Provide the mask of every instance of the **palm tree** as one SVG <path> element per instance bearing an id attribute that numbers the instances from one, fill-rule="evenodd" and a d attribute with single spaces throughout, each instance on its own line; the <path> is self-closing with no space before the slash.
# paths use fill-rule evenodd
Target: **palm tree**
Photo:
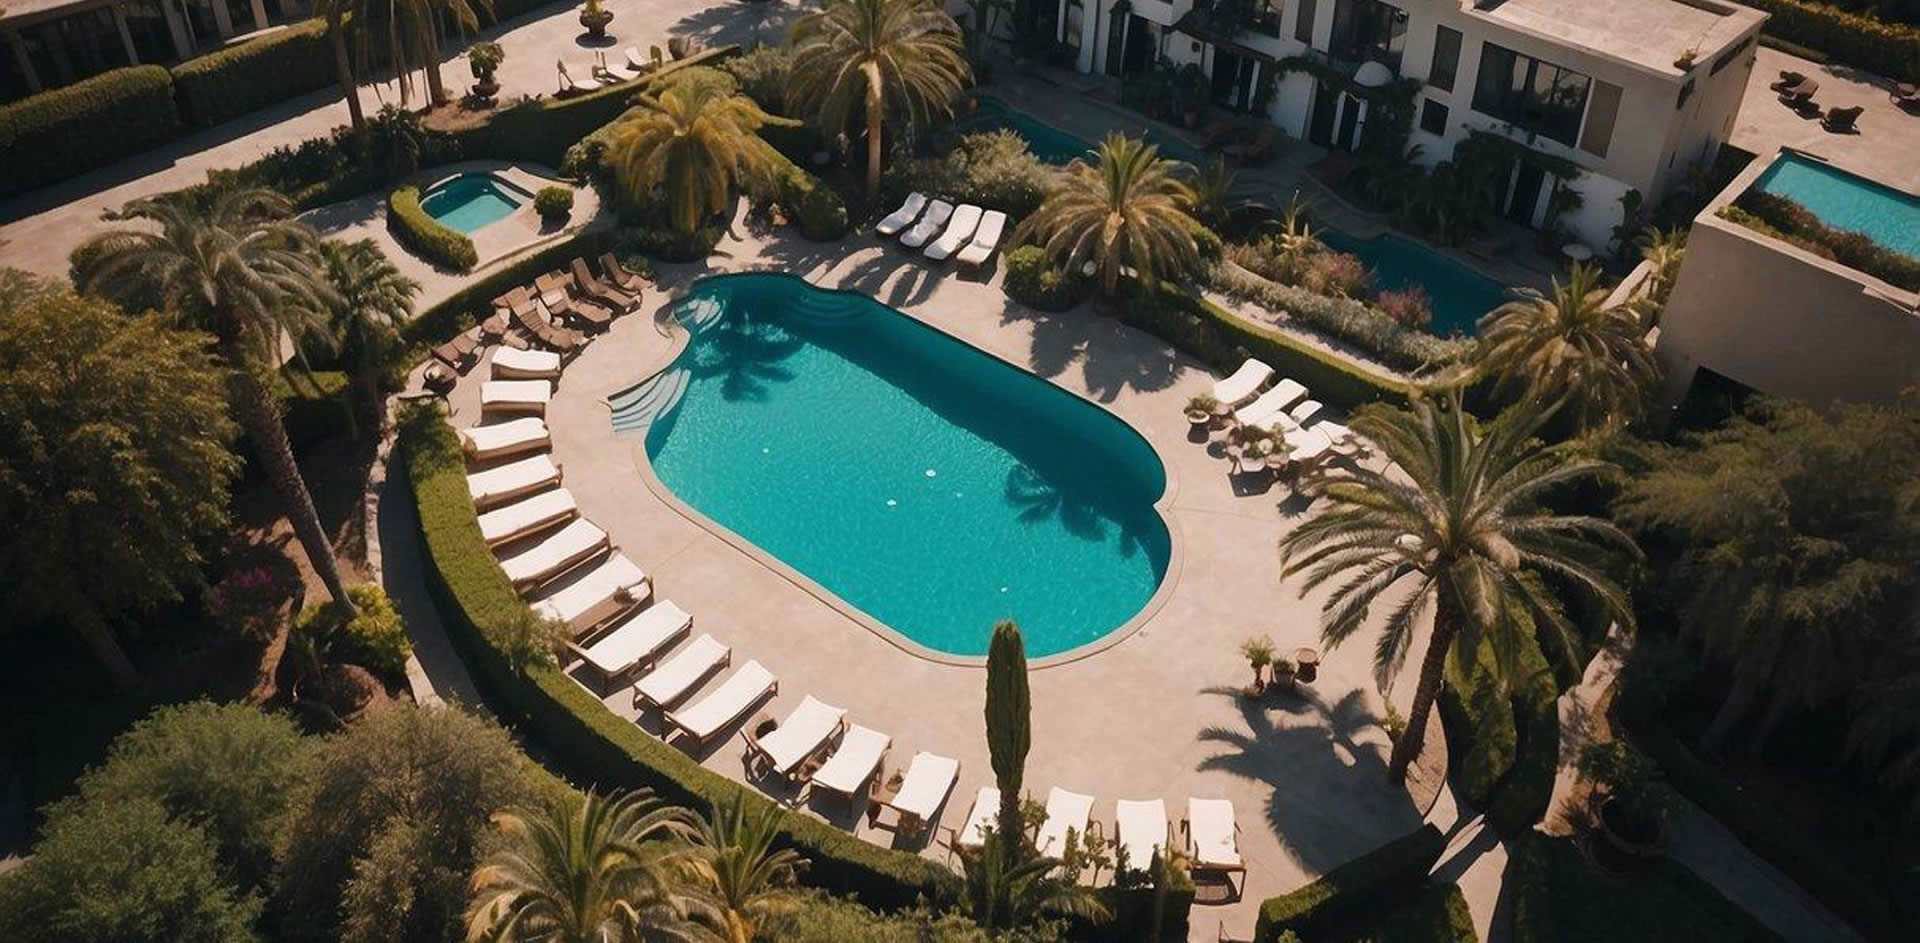
<path id="1" fill-rule="evenodd" d="M 677 884 L 677 869 L 684 865 L 685 848 L 674 843 L 664 847 L 641 847 L 652 838 L 687 838 L 695 827 L 684 809 L 657 804 L 649 790 L 602 797 L 589 790 L 579 801 L 556 802 L 542 810 L 520 809 L 496 813 L 492 818 L 507 840 L 507 847 L 494 854 L 476 871 L 471 882 L 473 898 L 467 917 L 467 940 L 533 940 L 578 943 L 633 939 L 704 939 L 708 936 L 688 919 L 701 905 Z"/>
<path id="2" fill-rule="evenodd" d="M 1191 271 L 1199 255 L 1194 233 L 1199 224 L 1188 214 L 1195 194 L 1176 172 L 1179 163 L 1159 158 L 1156 146 L 1114 133 L 1101 144 L 1096 165 L 1077 160 L 1066 169 L 1061 183 L 1015 231 L 1015 245 L 1037 236 L 1050 260 L 1072 272 L 1091 262 L 1097 265 L 1102 294 L 1113 297 L 1124 267 L 1131 267 L 1142 282 L 1152 285 L 1160 276 Z"/>
<path id="3" fill-rule="evenodd" d="M 388 0 L 389 41 L 403 105 L 407 104 L 411 91 L 410 73 L 415 67 L 425 74 L 430 105 L 437 106 L 449 101 L 440 69 L 439 24 L 443 17 L 451 19 L 462 34 L 477 30 L 479 25 L 474 6 L 466 0 Z M 492 16 L 493 8 L 491 0 L 477 0 L 478 6 Z"/>
<path id="4" fill-rule="evenodd" d="M 420 290 L 419 283 L 401 274 L 372 238 L 350 243 L 329 240 L 319 244 L 328 279 L 340 302 L 334 312 L 331 336 L 341 347 L 356 354 L 362 403 L 378 415 L 383 376 L 401 347 L 395 326 L 412 317 L 413 298 Z"/>
<path id="5" fill-rule="evenodd" d="M 1643 259 L 1654 266 L 1651 289 L 1651 295 L 1655 301 L 1664 303 L 1685 256 L 1688 230 L 1676 228 L 1664 230 L 1649 226 L 1643 233 L 1639 241 Z"/>
<path id="6" fill-rule="evenodd" d="M 1476 359 L 1479 372 L 1495 375 L 1497 392 L 1521 387 L 1526 398 L 1546 402 L 1566 398 L 1581 429 L 1622 423 L 1639 414 L 1647 388 L 1657 379 L 1658 369 L 1645 339 L 1639 313 L 1628 305 L 1607 306 L 1608 289 L 1600 286 L 1597 268 L 1576 263 L 1565 283 L 1554 279 L 1550 296 L 1531 288 L 1519 289 L 1517 298 L 1492 311 L 1481 321 Z"/>
<path id="7" fill-rule="evenodd" d="M 336 78 L 349 109 L 351 127 L 357 130 L 364 125 L 364 112 L 358 95 L 357 71 L 349 51 L 349 33 L 355 40 L 363 40 L 366 11 L 364 0 L 316 0 L 313 13 L 326 19 L 328 26 L 328 39 L 333 55 Z"/>
<path id="8" fill-rule="evenodd" d="M 1105 922 L 1111 915 L 1089 888 L 1054 875 L 1062 867 L 1061 859 L 1037 856 L 1023 860 L 1024 854 L 1006 855 L 1002 848 L 1009 840 L 996 829 L 987 830 L 982 848 L 961 851 L 965 900 L 970 913 L 976 923 L 990 929 L 1010 929 L 1024 926 L 1044 916 L 1080 917 L 1095 923 Z"/>
<path id="9" fill-rule="evenodd" d="M 727 943 L 751 943 L 758 925 L 767 918 L 794 910 L 800 902 L 795 889 L 797 875 L 808 863 L 798 852 L 773 847 L 779 832 L 780 809 L 768 804 L 751 816 L 746 810 L 744 793 L 736 792 L 733 801 L 702 820 L 690 839 L 696 850 L 690 868 L 708 888 Z"/>
<path id="10" fill-rule="evenodd" d="M 1433 623 L 1405 733 L 1395 742 L 1389 766 L 1389 780 L 1399 783 L 1420 747 L 1449 651 L 1476 652 L 1486 633 L 1495 633 L 1496 650 L 1511 650 L 1496 635 L 1531 622 L 1561 634 L 1563 652 L 1575 651 L 1574 630 L 1542 577 L 1579 591 L 1628 629 L 1635 618 L 1626 594 L 1600 567 L 1601 552 L 1610 548 L 1638 555 L 1632 540 L 1603 518 L 1555 513 L 1539 503 L 1553 488 L 1597 474 L 1609 466 L 1574 453 L 1569 445 L 1543 446 L 1531 439 L 1551 412 L 1529 402 L 1511 408 L 1480 431 L 1453 390 L 1441 402 L 1419 399 L 1408 410 L 1374 407 L 1363 410 L 1352 422 L 1353 431 L 1378 444 L 1392 462 L 1387 471 L 1337 469 L 1322 480 L 1332 507 L 1300 525 L 1280 542 L 1284 575 L 1307 574 L 1301 594 L 1341 578 L 1322 610 L 1322 636 L 1329 648 L 1343 643 L 1366 622 L 1371 608 L 1388 590 L 1411 580 L 1413 588 L 1390 611 L 1375 653 L 1375 672 L 1384 688 L 1403 663 L 1423 613 L 1433 608 Z"/>
<path id="11" fill-rule="evenodd" d="M 185 324 L 213 333 L 220 353 L 232 371 L 228 396 L 237 421 L 250 439 L 313 566 L 335 602 L 349 614 L 357 611 L 342 582 L 334 554 L 294 457 L 281 420 L 280 407 L 269 380 L 280 360 L 280 338 L 309 336 L 323 313 L 339 302 L 315 262 L 318 238 L 311 228 L 288 218 L 292 207 L 283 196 L 265 189 L 244 189 L 218 195 L 203 209 L 190 201 L 159 198 L 133 201 L 111 218 L 144 220 L 154 228 L 113 230 L 88 240 L 76 254 L 86 262 L 76 267 L 76 281 L 84 291 L 143 292 L 161 300 L 167 312 Z"/>
<path id="12" fill-rule="evenodd" d="M 943 7 L 928 0 L 831 0 L 823 10 L 797 20 L 790 35 L 794 53 L 788 98 L 793 114 L 814 115 L 816 126 L 828 134 L 846 134 L 856 112 L 863 114 L 867 140 L 867 193 L 870 201 L 878 195 L 883 149 L 883 129 L 890 114 L 910 132 L 935 118 L 950 115 L 956 98 L 972 80 L 960 29 Z"/>
<path id="13" fill-rule="evenodd" d="M 771 188 L 780 167 L 770 147 L 755 132 L 764 125 L 789 123 L 766 114 L 749 98 L 703 85 L 668 90 L 655 99 L 646 99 L 616 126 L 607 154 L 629 199 L 637 204 L 656 188 L 665 192 L 674 229 L 690 238 L 704 220 L 726 209 L 736 187 Z"/>

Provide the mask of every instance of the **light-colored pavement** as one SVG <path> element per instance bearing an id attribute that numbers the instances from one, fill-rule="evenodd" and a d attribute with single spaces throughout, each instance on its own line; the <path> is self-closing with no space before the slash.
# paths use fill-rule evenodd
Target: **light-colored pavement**
<path id="1" fill-rule="evenodd" d="M 1386 740 L 1371 676 L 1371 639 L 1356 639 L 1328 654 L 1318 680 L 1301 695 L 1253 705 L 1236 695 L 1249 673 L 1235 646 L 1248 635 L 1270 633 L 1283 649 L 1318 644 L 1319 594 L 1302 600 L 1295 581 L 1280 581 L 1275 542 L 1312 506 L 1283 487 L 1241 494 L 1228 479 L 1226 462 L 1190 440 L 1180 407 L 1214 379 L 1201 367 L 1143 334 L 1085 312 L 1041 316 L 1010 302 L 994 283 L 958 277 L 861 237 L 833 246 L 751 238 L 723 243 L 715 268 L 772 267 L 800 273 L 825 286 L 856 288 L 1108 407 L 1145 434 L 1167 462 L 1175 493 L 1167 511 L 1185 549 L 1168 602 L 1136 634 L 1104 652 L 1033 674 L 1034 740 L 1026 781 L 1036 796 L 1057 785 L 1098 796 L 1094 817 L 1111 824 L 1115 800 L 1161 797 L 1177 821 L 1188 796 L 1226 796 L 1237 808 L 1249 873 L 1239 903 L 1195 908 L 1194 937 L 1250 936 L 1258 903 L 1415 827 L 1422 820 L 1405 791 L 1385 783 Z M 848 709 L 850 719 L 892 735 L 891 767 L 924 749 L 959 758 L 963 772 L 940 817 L 948 827 L 963 821 L 976 789 L 993 778 L 982 731 L 983 670 L 935 663 L 905 652 L 661 500 L 641 482 L 639 439 L 614 437 L 603 400 L 663 365 L 670 346 L 650 315 L 703 269 L 680 267 L 662 274 L 669 282 L 570 365 L 548 413 L 556 458 L 584 512 L 653 577 L 657 593 L 696 614 L 696 628 L 734 646 L 736 664 L 756 658 L 781 678 L 780 694 L 761 709 L 779 718 L 808 694 Z M 883 845 L 896 839 L 825 798 L 802 806 Z M 696 755 L 711 769 L 741 779 L 743 740 L 739 735 Z M 451 396 L 456 424 L 476 423 L 479 366 Z M 601 690 L 610 709 L 634 717 L 626 689 Z M 943 859 L 945 848 L 900 843 Z M 657 734 L 660 721 L 649 713 L 641 725 Z"/>
<path id="2" fill-rule="evenodd" d="M 1734 145 L 1763 156 L 1784 145 L 1830 158 L 1852 170 L 1913 193 L 1920 190 L 1920 115 L 1903 111 L 1890 100 L 1888 80 L 1839 65 L 1824 66 L 1768 47 L 1759 47 L 1747 91 L 1730 140 Z M 1824 129 L 1817 117 L 1806 117 L 1781 104 L 1768 86 L 1777 81 L 1781 70 L 1796 71 L 1815 79 L 1820 86 L 1813 100 L 1824 109 L 1858 106 L 1866 108 L 1856 123 L 1857 133 L 1835 134 Z"/>

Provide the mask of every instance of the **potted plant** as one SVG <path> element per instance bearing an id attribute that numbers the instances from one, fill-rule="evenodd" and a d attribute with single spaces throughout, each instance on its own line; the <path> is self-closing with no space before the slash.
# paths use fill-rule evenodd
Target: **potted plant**
<path id="1" fill-rule="evenodd" d="M 1186 406 L 1185 416 L 1194 427 L 1210 427 L 1214 420 L 1216 412 L 1220 404 L 1217 398 L 1207 392 L 1191 397 Z"/>
<path id="2" fill-rule="evenodd" d="M 469 65 L 476 82 L 472 90 L 474 98 L 485 101 L 490 100 L 501 90 L 495 79 L 495 73 L 504 60 L 504 50 L 497 42 L 484 41 L 474 44 L 468 51 Z"/>
<path id="3" fill-rule="evenodd" d="M 1271 682 L 1271 689 L 1276 689 L 1284 684 L 1288 689 L 1293 690 L 1297 674 L 1297 667 L 1291 659 L 1285 657 L 1277 656 L 1273 659 L 1270 670 Z"/>
<path id="4" fill-rule="evenodd" d="M 536 210 L 544 221 L 553 222 L 564 221 L 570 213 L 574 202 L 574 195 L 571 188 L 560 186 L 546 186 L 536 193 L 534 202 Z"/>
<path id="5" fill-rule="evenodd" d="M 599 0 L 586 0 L 579 15 L 580 24 L 588 30 L 590 38 L 597 40 L 605 38 L 605 28 L 614 19 L 614 14 L 604 8 Z"/>
<path id="6" fill-rule="evenodd" d="M 1242 656 L 1248 660 L 1254 672 L 1254 683 L 1244 691 L 1249 696 L 1256 696 L 1264 690 L 1263 668 L 1273 662 L 1275 650 L 1273 641 L 1265 635 L 1246 639 L 1241 644 L 1239 649 Z"/>
<path id="7" fill-rule="evenodd" d="M 1581 774 L 1596 784 L 1594 826 L 1607 848 L 1630 860 L 1643 861 L 1657 857 L 1664 852 L 1668 837 L 1669 789 L 1658 777 L 1658 771 L 1651 759 L 1624 741 L 1588 744 L 1582 751 L 1579 766 Z"/>
<path id="8" fill-rule="evenodd" d="M 1673 64 L 1675 68 L 1683 72 L 1690 70 L 1698 58 L 1699 52 L 1697 48 L 1689 48 L 1681 53 L 1676 59 Z"/>

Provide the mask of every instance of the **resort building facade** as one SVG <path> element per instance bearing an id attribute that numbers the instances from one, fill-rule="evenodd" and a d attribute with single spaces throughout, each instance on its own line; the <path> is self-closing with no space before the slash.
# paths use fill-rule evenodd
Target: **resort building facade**
<path id="1" fill-rule="evenodd" d="M 145 64 L 171 64 L 217 48 L 233 37 L 304 19 L 311 14 L 309 0 L 9 0 L 0 6 L 0 37 L 8 47 L 0 56 L 0 104 L 70 83 L 116 68 Z"/>
<path id="2" fill-rule="evenodd" d="M 1753 189 L 1794 200 L 1829 228 L 1863 234 L 1891 250 L 1920 258 L 1920 196 L 1850 172 L 1828 160 L 1784 149 L 1757 159 L 1697 216 L 1690 231 L 1685 259 L 1661 316 L 1654 350 L 1665 374 L 1662 406 L 1676 407 L 1693 391 L 1746 390 L 1799 399 L 1821 409 L 1840 401 L 1888 404 L 1920 382 L 1920 292 L 1910 291 L 1727 217 L 1723 211 Z"/>
<path id="3" fill-rule="evenodd" d="M 1060 43 L 1060 59 L 1082 72 L 1125 78 L 1163 61 L 1176 68 L 1196 64 L 1207 76 L 1213 106 L 1264 116 L 1292 137 L 1340 151 L 1358 148 L 1390 87 L 1415 80 L 1410 144 L 1427 167 L 1452 157 L 1456 145 L 1474 133 L 1490 134 L 1512 142 L 1505 191 L 1496 197 L 1499 215 L 1532 228 L 1560 227 L 1597 250 L 1606 248 L 1625 212 L 1620 198 L 1632 189 L 1653 206 L 1695 167 L 1709 165 L 1732 132 L 1766 13 L 1719 0 L 1401 0 L 1061 0 L 1035 15 Z M 1554 195 L 1557 187 L 1579 193 L 1576 208 Z"/>

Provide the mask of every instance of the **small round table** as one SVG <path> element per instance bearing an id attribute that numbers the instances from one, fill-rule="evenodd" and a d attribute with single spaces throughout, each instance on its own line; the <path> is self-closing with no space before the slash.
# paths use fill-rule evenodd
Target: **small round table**
<path id="1" fill-rule="evenodd" d="M 1319 661 L 1319 653 L 1315 649 L 1308 647 L 1300 647 L 1294 654 L 1297 681 L 1311 683 L 1317 679 L 1317 668 Z"/>
<path id="2" fill-rule="evenodd" d="M 1582 243 L 1574 242 L 1563 246 L 1561 252 L 1568 258 L 1576 262 L 1583 262 L 1592 259 L 1596 253 L 1592 248 Z"/>
<path id="3" fill-rule="evenodd" d="M 428 390 L 438 393 L 445 393 L 453 387 L 455 378 L 451 370 L 439 363 L 429 365 L 423 375 L 423 384 Z"/>

